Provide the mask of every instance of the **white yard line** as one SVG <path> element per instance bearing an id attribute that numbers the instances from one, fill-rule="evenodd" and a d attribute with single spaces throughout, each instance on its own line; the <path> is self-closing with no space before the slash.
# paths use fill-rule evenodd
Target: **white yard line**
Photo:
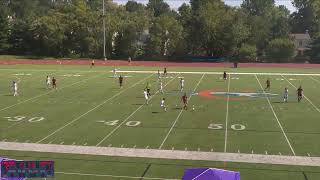
<path id="1" fill-rule="evenodd" d="M 203 172 L 199 174 L 199 175 L 192 179 L 192 180 L 196 180 L 198 177 L 202 176 L 202 175 L 212 169 L 208 169 Z"/>
<path id="2" fill-rule="evenodd" d="M 51 93 L 56 92 L 55 90 L 51 90 L 46 93 L 41 94 L 25 100 L 12 105 L 8 106 L 4 108 L 0 109 L 0 111 L 4 111 L 5 110 L 16 106 L 30 101 L 41 97 Z M 88 80 L 91 79 L 95 78 L 104 74 L 100 74 L 86 79 L 84 79 L 80 81 L 78 81 L 69 85 L 61 87 L 62 88 L 58 88 L 58 90 L 59 90 L 73 86 L 80 83 Z"/>
<path id="3" fill-rule="evenodd" d="M 138 179 L 155 180 L 180 180 L 178 179 L 162 178 L 145 177 L 126 176 L 113 175 L 101 174 L 97 174 L 83 173 L 67 172 L 55 172 L 56 174 L 71 175 L 85 176 L 102 177 L 110 177 L 114 178 L 129 179 Z"/>
<path id="4" fill-rule="evenodd" d="M 311 76 L 307 76 L 318 83 L 320 83 L 320 81 Z"/>
<path id="5" fill-rule="evenodd" d="M 228 74 L 237 75 L 268 75 L 277 76 L 282 75 L 291 76 L 295 75 L 296 76 L 320 76 L 320 74 L 318 73 L 281 73 L 259 72 L 231 72 Z M 220 75 L 224 73 L 222 72 L 208 72 L 186 71 L 182 72 L 176 71 L 170 71 L 170 73 L 190 74 L 199 74 L 218 75 L 216 74 Z M 118 71 L 116 72 L 131 73 L 157 73 L 157 71 L 135 71 L 127 70 L 125 71 Z"/>
<path id="6" fill-rule="evenodd" d="M 128 88 L 123 90 L 109 98 L 104 101 L 98 105 L 91 109 L 74 119 L 63 126 L 57 129 L 50 134 L 38 141 L 36 142 L 39 143 L 50 137 L 63 129 L 73 123 L 77 121 L 91 112 L 100 107 L 111 100 L 120 95 L 124 92 L 133 87 L 139 84 L 145 80 L 146 79 L 152 76 L 154 74 L 152 74 L 139 81 L 134 84 Z"/>
<path id="7" fill-rule="evenodd" d="M 309 98 L 304 95 L 304 92 L 303 94 L 303 98 L 304 96 L 306 100 L 319 112 L 320 112 L 320 110 Z M 296 89 L 298 88 L 294 85 L 288 80 L 283 76 L 282 76 L 290 85 Z"/>
<path id="8" fill-rule="evenodd" d="M 278 124 L 288 144 L 294 156 L 296 156 L 296 154 L 286 134 L 278 118 L 278 117 L 275 112 L 271 103 L 269 99 L 269 97 L 266 97 L 267 100 L 271 110 L 272 110 L 274 116 L 277 121 Z M 263 92 L 264 93 L 265 93 L 264 89 L 260 82 L 260 81 L 257 76 L 256 74 L 255 76 Z"/>
<path id="9" fill-rule="evenodd" d="M 96 146 L 100 146 L 100 144 L 101 144 L 108 138 L 116 131 L 125 123 L 137 112 L 145 105 L 143 104 L 140 106 L 125 119 L 116 127 L 98 143 L 97 142 Z M 177 74 L 176 77 L 167 82 L 164 87 L 165 87 L 171 82 L 179 76 L 179 74 Z M 160 92 L 159 90 L 148 100 L 150 101 L 154 96 Z"/>
<path id="10" fill-rule="evenodd" d="M 225 131 L 225 141 L 224 152 L 227 152 L 227 139 L 228 135 L 227 137 L 228 133 L 228 124 L 229 108 L 229 101 L 230 97 L 228 94 L 227 98 L 227 103 L 226 116 Z M 230 86 L 231 76 L 229 73 L 228 84 L 228 93 L 230 92 Z"/>
<path id="11" fill-rule="evenodd" d="M 160 146 L 159 145 L 159 149 L 162 149 L 163 146 L 170 134 L 173 129 L 178 121 L 181 115 L 184 110 L 185 109 L 181 109 L 181 110 L 178 115 L 171 127 L 170 129 L 163 140 Z M 203 78 L 204 78 L 205 74 L 203 74 L 196 86 L 193 91 L 194 92 L 195 92 Z M 189 99 L 189 103 L 192 97 L 192 94 Z"/>
<path id="12" fill-rule="evenodd" d="M 169 150 L 149 149 L 127 148 L 100 147 L 92 146 L 63 145 L 27 143 L 0 142 L 0 150 L 23 151 L 38 152 L 71 154 L 92 155 L 106 156 L 125 157 L 151 158 L 158 159 L 188 160 L 210 161 L 231 162 L 248 163 L 271 164 L 289 165 L 308 166 L 315 166 L 320 167 L 320 157 L 291 156 L 270 155 L 258 154 L 225 153 L 211 152 L 186 151 L 182 150 Z"/>

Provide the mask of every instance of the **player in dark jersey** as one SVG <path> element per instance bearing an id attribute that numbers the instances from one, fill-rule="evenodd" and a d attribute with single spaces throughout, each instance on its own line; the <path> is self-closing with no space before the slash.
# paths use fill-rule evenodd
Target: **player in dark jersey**
<path id="1" fill-rule="evenodd" d="M 184 107 L 183 107 L 186 111 L 188 109 L 188 105 L 187 107 L 188 103 L 188 98 L 185 92 L 183 96 L 182 95 L 182 100 Z"/>
<path id="2" fill-rule="evenodd" d="M 52 79 L 52 85 L 53 89 L 57 89 L 57 81 L 54 76 Z"/>
<path id="3" fill-rule="evenodd" d="M 166 76 L 167 76 L 167 68 L 165 66 L 163 75 Z"/>
<path id="4" fill-rule="evenodd" d="M 119 79 L 119 83 L 121 89 L 123 86 L 123 78 L 120 74 Z"/>
<path id="5" fill-rule="evenodd" d="M 269 91 L 271 86 L 271 82 L 270 79 L 267 79 L 266 83 L 267 87 L 266 86 L 265 91 L 268 90 Z"/>
<path id="6" fill-rule="evenodd" d="M 300 102 L 302 100 L 303 96 L 303 90 L 301 86 L 297 89 L 298 102 Z"/>
<path id="7" fill-rule="evenodd" d="M 227 78 L 227 74 L 225 70 L 223 74 L 223 78 L 226 82 Z"/>

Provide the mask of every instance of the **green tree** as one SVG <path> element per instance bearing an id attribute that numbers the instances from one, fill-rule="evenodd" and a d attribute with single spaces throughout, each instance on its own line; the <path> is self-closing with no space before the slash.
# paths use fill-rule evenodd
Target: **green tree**
<path id="1" fill-rule="evenodd" d="M 158 17 L 163 14 L 169 13 L 171 11 L 169 5 L 165 2 L 162 0 L 149 0 L 148 5 L 147 3 L 147 8 L 153 13 L 154 17 Z"/>
<path id="2" fill-rule="evenodd" d="M 255 61 L 255 60 L 257 56 L 257 49 L 254 45 L 244 44 L 243 44 L 241 48 L 239 50 L 238 56 L 240 61 L 245 61 L 243 62 L 251 61 Z"/>
<path id="3" fill-rule="evenodd" d="M 182 38 L 182 34 L 183 28 L 179 22 L 173 17 L 170 15 L 161 15 L 154 20 L 150 29 L 150 36 L 147 42 L 146 49 L 146 54 L 149 56 L 156 56 L 160 57 L 165 56 L 169 56 L 175 54 Z"/>
<path id="4" fill-rule="evenodd" d="M 9 15 L 7 6 L 6 1 L 0 0 L 0 53 L 5 53 L 9 50 L 8 49 L 10 46 L 8 41 L 9 37 L 9 29 L 10 31 L 9 22 L 8 15 Z"/>
<path id="5" fill-rule="evenodd" d="M 272 58 L 272 60 L 279 62 L 286 62 L 290 60 L 295 54 L 295 47 L 294 43 L 291 39 L 285 38 L 271 40 L 266 51 L 267 57 Z"/>

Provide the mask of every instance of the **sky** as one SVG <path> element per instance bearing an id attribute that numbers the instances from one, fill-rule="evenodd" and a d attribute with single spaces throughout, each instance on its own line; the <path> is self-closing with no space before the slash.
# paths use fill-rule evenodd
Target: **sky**
<path id="1" fill-rule="evenodd" d="M 170 7 L 174 9 L 178 9 L 183 3 L 187 3 L 190 1 L 188 0 L 163 0 L 166 2 L 170 5 Z M 275 0 L 277 5 L 284 5 L 292 12 L 296 11 L 295 10 L 295 8 L 292 4 L 292 0 Z M 242 2 L 242 0 L 224 0 L 226 4 L 233 6 L 240 6 L 240 5 Z M 129 0 L 113 0 L 113 2 L 115 2 L 119 4 L 127 4 L 125 3 Z M 134 0 L 141 3 L 146 4 L 148 3 L 148 0 Z"/>

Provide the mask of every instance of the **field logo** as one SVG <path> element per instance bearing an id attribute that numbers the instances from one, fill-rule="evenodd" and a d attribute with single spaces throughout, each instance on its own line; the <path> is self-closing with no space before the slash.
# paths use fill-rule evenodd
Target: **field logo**
<path id="1" fill-rule="evenodd" d="M 198 93 L 199 96 L 206 97 L 210 99 L 223 99 L 227 100 L 228 96 L 229 98 L 229 100 L 242 100 L 245 98 L 271 98 L 279 96 L 276 94 L 264 92 L 218 92 L 209 90 L 205 90 Z"/>

